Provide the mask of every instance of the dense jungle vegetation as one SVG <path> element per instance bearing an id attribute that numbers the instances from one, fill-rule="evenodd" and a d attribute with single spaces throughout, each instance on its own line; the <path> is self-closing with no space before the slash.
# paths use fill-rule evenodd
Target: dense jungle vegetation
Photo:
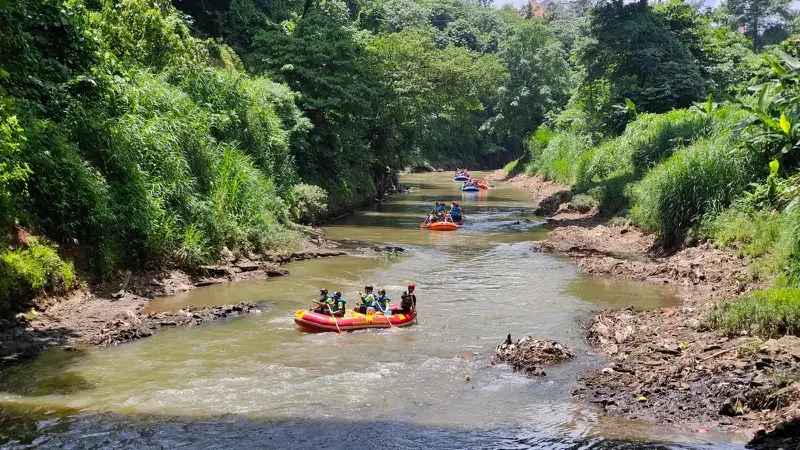
<path id="1" fill-rule="evenodd" d="M 496 8 L 481 0 L 0 0 L 0 224 L 6 233 L 0 252 L 0 302 L 8 307 L 45 290 L 59 293 L 75 285 L 76 271 L 101 278 L 122 269 L 138 270 L 175 262 L 189 269 L 216 259 L 224 247 L 236 252 L 296 246 L 302 232 L 294 223 L 310 222 L 376 197 L 395 182 L 397 169 L 423 164 L 498 167 L 508 162 L 511 172 L 527 172 L 569 184 L 574 194 L 610 217 L 617 216 L 658 234 L 665 248 L 709 237 L 749 255 L 768 255 L 756 273 L 778 275 L 780 286 L 793 288 L 800 278 L 800 207 L 796 199 L 800 104 L 799 21 L 786 0 L 727 0 L 714 10 L 681 0 L 656 3 L 582 0 L 550 4 L 546 11 L 534 6 Z"/>

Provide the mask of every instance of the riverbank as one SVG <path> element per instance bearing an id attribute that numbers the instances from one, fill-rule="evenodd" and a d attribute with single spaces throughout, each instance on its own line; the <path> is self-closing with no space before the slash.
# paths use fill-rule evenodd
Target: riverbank
<path id="1" fill-rule="evenodd" d="M 198 271 L 191 273 L 176 267 L 140 273 L 121 273 L 113 280 L 81 287 L 64 296 L 41 296 L 33 301 L 33 307 L 25 314 L 18 314 L 14 320 L 0 319 L 0 368 L 36 358 L 46 347 L 59 346 L 71 347 L 90 345 L 109 346 L 149 336 L 164 327 L 189 326 L 260 311 L 266 304 L 248 302 L 209 308 L 188 307 L 176 312 L 152 314 L 144 311 L 152 298 L 172 295 L 208 285 L 282 276 L 290 274 L 282 265 L 294 261 L 345 255 L 376 255 L 386 251 L 403 251 L 399 248 L 366 247 L 355 245 L 343 245 L 327 240 L 320 230 L 313 229 L 300 250 L 283 251 L 235 256 L 225 251 L 218 264 L 201 266 Z"/>
<path id="2" fill-rule="evenodd" d="M 589 341 L 611 361 L 607 366 L 582 376 L 574 397 L 599 405 L 611 416 L 672 424 L 702 433 L 712 429 L 740 432 L 751 437 L 771 432 L 763 448 L 778 448 L 789 441 L 794 449 L 800 442 L 800 339 L 790 336 L 766 341 L 752 336 L 727 336 L 704 327 L 704 316 L 715 304 L 769 285 L 769 280 L 753 278 L 749 270 L 753 260 L 716 248 L 710 243 L 666 253 L 656 246 L 654 237 L 620 220 L 609 222 L 593 212 L 579 213 L 569 206 L 570 193 L 567 186 L 522 174 L 507 180 L 504 173 L 496 172 L 491 178 L 528 190 L 539 205 L 537 213 L 547 218 L 548 240 L 536 244 L 540 251 L 572 256 L 585 273 L 675 286 L 683 299 L 683 307 L 650 311 L 603 311 L 587 323 Z"/>

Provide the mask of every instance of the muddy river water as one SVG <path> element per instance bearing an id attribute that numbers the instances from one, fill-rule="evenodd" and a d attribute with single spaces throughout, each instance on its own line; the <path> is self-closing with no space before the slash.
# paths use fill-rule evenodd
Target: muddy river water
<path id="1" fill-rule="evenodd" d="M 324 226 L 327 236 L 336 240 L 399 245 L 406 250 L 402 255 L 327 258 L 289 264 L 291 276 L 210 286 L 151 302 L 151 310 L 169 310 L 185 306 L 268 300 L 272 305 L 261 314 L 195 327 L 163 331 L 150 338 L 112 348 L 71 351 L 52 349 L 35 361 L 0 372 L 0 443 L 9 448 L 685 448 L 741 448 L 737 438 L 643 423 L 618 421 L 602 417 L 595 408 L 570 399 L 580 373 L 603 365 L 603 358 L 592 354 L 580 324 L 594 311 L 609 307 L 652 308 L 677 301 L 674 294 L 657 286 L 584 276 L 566 259 L 534 252 L 530 243 L 545 236 L 527 193 L 501 184 L 487 192 L 464 196 L 446 173 L 408 175 L 401 181 L 415 189 Z M 292 319 L 294 310 L 308 306 L 320 287 L 342 291 L 351 306 L 366 283 L 382 287 L 397 301 L 407 282 L 417 283 L 419 323 L 403 329 L 317 334 L 299 332 Z M 545 378 L 528 379 L 502 366 L 490 366 L 487 360 L 508 332 L 517 339 L 526 334 L 559 341 L 578 350 L 578 359 L 549 369 Z M 430 232 L 417 226 L 434 201 L 460 199 L 466 211 L 466 226 L 455 232 Z"/>

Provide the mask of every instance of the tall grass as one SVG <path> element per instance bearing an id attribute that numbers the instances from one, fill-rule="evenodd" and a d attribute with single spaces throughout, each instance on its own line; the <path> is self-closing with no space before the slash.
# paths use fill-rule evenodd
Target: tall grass
<path id="1" fill-rule="evenodd" d="M 758 174 L 757 163 L 749 151 L 734 147 L 728 137 L 705 138 L 677 151 L 666 161 L 652 170 L 633 188 L 634 206 L 631 211 L 631 217 L 638 226 L 657 233 L 665 246 L 671 246 L 682 242 L 690 230 L 700 225 L 704 214 L 717 212 L 729 206 L 734 199 L 739 196 L 748 184 Z"/>
<path id="2" fill-rule="evenodd" d="M 287 207 L 279 195 L 275 178 L 291 184 L 296 178 L 288 148 L 287 135 L 270 104 L 259 104 L 244 92 L 239 81 L 209 71 L 215 82 L 194 80 L 191 93 L 168 82 L 172 75 L 135 74 L 120 90 L 115 106 L 121 115 L 80 121 L 94 126 L 60 127 L 29 114 L 24 117 L 27 138 L 22 155 L 33 171 L 29 181 L 31 216 L 24 219 L 60 242 L 74 242 L 92 250 L 91 266 L 103 274 L 120 266 L 135 267 L 156 265 L 173 258 L 189 268 L 213 259 L 224 245 L 234 251 L 295 245 L 300 237 L 282 224 L 288 221 Z M 241 121 L 237 108 L 245 115 L 251 110 L 251 117 Z M 220 92 L 201 84 L 206 83 L 228 92 Z M 246 137 L 248 145 L 238 145 Z M 267 129 L 264 117 L 272 123 Z"/>
<path id="3" fill-rule="evenodd" d="M 598 200 L 600 213 L 611 215 L 627 207 L 629 203 L 629 185 L 638 180 L 649 170 L 670 157 L 676 149 L 689 144 L 700 138 L 723 134 L 741 118 L 743 113 L 736 108 L 726 107 L 705 115 L 683 109 L 660 114 L 642 114 L 629 124 L 621 136 L 607 139 L 593 146 L 591 136 L 567 132 L 555 133 L 547 132 L 545 139 L 534 134 L 528 142 L 530 162 L 526 168 L 526 172 L 571 185 L 575 191 L 588 193 Z"/>
<path id="4" fill-rule="evenodd" d="M 701 231 L 703 235 L 713 238 L 717 245 L 732 248 L 740 254 L 755 257 L 762 257 L 751 267 L 755 274 L 771 277 L 775 277 L 774 284 L 780 287 L 792 287 L 800 284 L 800 201 L 793 201 L 783 211 L 767 210 L 759 210 L 743 199 L 732 208 L 710 217 L 703 226 Z"/>
<path id="5" fill-rule="evenodd" d="M 591 159 L 591 141 L 589 136 L 570 134 L 556 134 L 551 136 L 547 136 L 546 145 L 542 146 L 535 136 L 531 149 L 532 153 L 530 169 L 534 173 L 546 179 L 560 182 L 572 185 L 577 183 L 582 178 L 586 167 Z"/>
<path id="6" fill-rule="evenodd" d="M 72 263 L 62 261 L 56 252 L 56 247 L 48 243 L 32 238 L 28 243 L 28 248 L 6 249 L 0 250 L 0 311 L 5 312 L 23 306 L 25 300 L 33 295 L 47 291 L 54 293 L 61 293 L 71 288 L 75 282 L 76 276 Z"/>
<path id="7" fill-rule="evenodd" d="M 743 331 L 759 335 L 768 338 L 776 338 L 787 334 L 800 336 L 800 289 L 796 288 L 772 288 L 758 291 L 749 296 L 716 306 L 707 319 L 708 325 L 713 328 L 722 330 L 732 334 L 737 334 Z"/>

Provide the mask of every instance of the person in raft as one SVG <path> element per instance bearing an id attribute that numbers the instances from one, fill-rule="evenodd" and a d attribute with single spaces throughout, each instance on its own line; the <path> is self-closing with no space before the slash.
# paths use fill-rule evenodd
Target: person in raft
<path id="1" fill-rule="evenodd" d="M 415 310 L 416 304 L 416 297 L 414 293 L 415 289 L 415 283 L 409 283 L 406 291 L 404 291 L 401 297 L 401 303 L 400 307 L 393 310 L 393 313 L 398 314 L 405 314 L 410 313 Z"/>
<path id="2" fill-rule="evenodd" d="M 367 314 L 368 307 L 374 310 L 374 306 L 375 296 L 373 293 L 373 287 L 368 284 L 365 288 L 365 293 L 361 295 L 361 304 L 355 307 L 352 311 L 358 312 L 362 314 Z"/>
<path id="3" fill-rule="evenodd" d="M 459 204 L 459 202 L 454 200 L 455 201 L 452 201 L 450 209 L 449 214 L 454 217 L 460 217 L 464 214 L 462 214 L 462 209 Z"/>
<path id="4" fill-rule="evenodd" d="M 320 288 L 320 297 L 314 301 L 316 303 L 317 307 L 313 309 L 313 312 L 324 314 L 328 313 L 328 307 L 332 302 L 332 297 L 328 295 L 328 290 L 325 288 Z"/>
<path id="5" fill-rule="evenodd" d="M 444 214 L 446 210 L 445 204 L 444 203 L 436 202 L 434 209 L 434 214 L 437 215 Z"/>
<path id="6" fill-rule="evenodd" d="M 376 312 L 382 313 L 386 315 L 391 315 L 391 311 L 389 309 L 391 299 L 386 295 L 385 289 L 379 289 L 377 297 L 376 296 L 374 305 Z"/>
<path id="7" fill-rule="evenodd" d="M 342 295 L 340 291 L 335 291 L 331 300 L 329 304 L 331 308 L 327 311 L 327 314 L 332 315 L 336 317 L 344 317 L 346 310 L 345 303 L 346 305 L 346 300 L 342 298 Z"/>

